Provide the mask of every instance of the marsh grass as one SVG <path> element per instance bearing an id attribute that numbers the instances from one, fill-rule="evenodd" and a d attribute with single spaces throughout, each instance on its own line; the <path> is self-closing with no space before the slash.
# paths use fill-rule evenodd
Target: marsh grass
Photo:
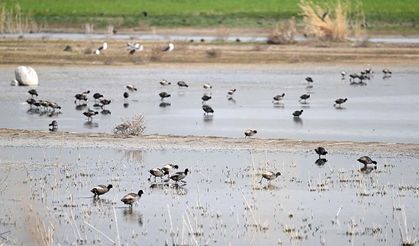
<path id="1" fill-rule="evenodd" d="M 32 18 L 29 14 L 25 15 L 22 9 L 18 3 L 12 8 L 6 8 L 6 4 L 0 4 L 0 33 L 21 33 L 36 30 L 37 28 L 35 23 Z"/>
<path id="2" fill-rule="evenodd" d="M 144 116 L 140 114 L 138 114 L 129 119 L 125 120 L 114 128 L 113 132 L 118 135 L 129 136 L 137 136 L 142 135 L 145 129 L 145 125 Z"/>
<path id="3" fill-rule="evenodd" d="M 296 21 L 294 17 L 292 17 L 292 18 L 282 23 L 277 23 L 273 29 L 268 37 L 267 43 L 270 44 L 290 44 L 295 43 L 295 35 L 297 34 Z"/>

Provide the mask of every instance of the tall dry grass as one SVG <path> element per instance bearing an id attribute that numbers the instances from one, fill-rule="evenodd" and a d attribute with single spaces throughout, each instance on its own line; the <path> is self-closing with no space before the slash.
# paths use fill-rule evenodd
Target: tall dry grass
<path id="1" fill-rule="evenodd" d="M 280 23 L 276 24 L 276 25 L 273 29 L 268 37 L 267 43 L 270 44 L 288 44 L 295 43 L 295 36 L 297 33 L 296 22 L 294 17 L 292 17 L 292 18 L 285 22 L 280 24 Z"/>
<path id="2" fill-rule="evenodd" d="M 0 4 L 0 33 L 20 33 L 37 30 L 37 26 L 33 19 L 30 15 L 24 15 L 24 14 L 18 2 L 13 8 L 7 9 L 5 4 Z"/>
<path id="3" fill-rule="evenodd" d="M 301 10 L 304 17 L 303 20 L 307 28 L 307 32 L 315 37 L 322 39 L 334 41 L 341 41 L 346 40 L 348 35 L 349 31 L 348 19 L 350 6 L 346 3 L 342 3 L 340 0 L 336 0 L 334 3 L 330 2 L 325 8 L 309 0 L 300 0 L 299 6 Z"/>

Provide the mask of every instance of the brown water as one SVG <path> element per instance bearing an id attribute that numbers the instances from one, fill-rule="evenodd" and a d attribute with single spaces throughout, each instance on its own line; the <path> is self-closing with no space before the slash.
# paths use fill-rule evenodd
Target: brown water
<path id="1" fill-rule="evenodd" d="M 285 138 L 311 140 L 346 140 L 419 143 L 419 99 L 418 68 L 394 67 L 392 78 L 382 79 L 381 67 L 373 67 L 376 71 L 375 77 L 363 86 L 354 86 L 340 77 L 340 71 L 345 69 L 347 73 L 360 71 L 364 67 L 324 66 L 306 68 L 302 66 L 260 66 L 253 69 L 230 66 L 224 67 L 166 67 L 162 68 L 138 67 L 35 67 L 39 74 L 40 85 L 36 88 L 40 94 L 39 99 L 51 100 L 60 104 L 63 108 L 60 114 L 54 115 L 30 109 L 26 103 L 28 87 L 10 87 L 9 82 L 14 76 L 13 68 L 9 67 L 0 68 L 0 88 L 3 93 L 0 96 L 0 127 L 11 128 L 47 130 L 50 122 L 54 119 L 58 121 L 59 130 L 78 132 L 109 132 L 124 119 L 139 113 L 144 114 L 146 122 L 146 134 L 161 134 L 242 137 L 245 129 L 254 128 L 258 130 L 257 138 Z M 100 92 L 113 101 L 107 108 L 94 118 L 93 123 L 87 123 L 82 113 L 89 108 L 93 109 L 93 99 L 91 95 L 95 92 Z M 80 108 L 74 104 L 74 95 L 88 89 L 92 92 L 89 99 L 88 107 Z M 216 110 L 213 116 L 207 117 L 203 115 L 201 98 L 204 93 L 211 94 L 213 98 L 208 103 Z M 136 93 L 131 93 L 128 100 L 124 100 L 122 95 L 128 83 L 136 85 L 140 90 Z M 157 94 L 165 90 L 173 95 L 166 101 L 172 104 L 167 107 L 160 107 L 161 100 Z M 272 105 L 272 97 L 282 93 L 287 94 L 281 105 Z M 348 101 L 339 109 L 333 107 L 334 100 L 339 97 L 347 97 Z M 308 104 L 301 104 L 298 100 L 303 93 L 309 93 L 311 97 Z M 181 79 L 190 84 L 190 88 L 180 89 L 175 83 Z M 301 109 L 305 110 L 300 120 L 293 119 L 292 112 Z M 237 92 L 231 101 L 226 97 L 227 91 L 232 88 L 236 88 Z M 162 87 L 158 82 L 163 78 L 172 82 L 172 86 Z M 303 80 L 307 76 L 312 76 L 315 82 L 311 87 Z M 206 90 L 201 86 L 205 83 L 210 83 L 214 89 Z"/>
<path id="2" fill-rule="evenodd" d="M 409 235 L 416 239 L 419 234 L 417 223 L 419 219 L 418 205 L 418 159 L 375 154 L 373 158 L 378 162 L 378 168 L 367 174 L 359 171 L 360 166 L 356 160 L 360 155 L 351 153 L 329 154 L 327 162 L 322 166 L 315 165 L 316 157 L 313 151 L 302 153 L 278 152 L 154 150 L 141 149 L 129 150 L 94 148 L 47 148 L 3 147 L 0 151 L 1 160 L 0 169 L 0 223 L 1 243 L 8 245 L 31 244 L 44 233 L 35 232 L 35 236 L 31 236 L 30 231 L 36 229 L 40 220 L 48 228 L 53 228 L 53 244 L 109 245 L 113 242 L 125 245 L 160 245 L 164 244 L 197 245 L 209 244 L 214 245 L 272 244 L 335 245 L 349 244 L 358 245 L 396 245 L 401 243 L 399 223 L 404 227 L 404 214 L 407 219 L 406 226 Z M 180 165 L 180 169 L 188 168 L 192 171 L 186 178 L 187 184 L 183 186 L 157 182 L 148 181 L 148 170 L 170 162 Z M 124 194 L 137 191 L 142 188 L 145 192 L 137 205 L 130 209 L 119 201 Z M 113 184 L 114 188 L 98 200 L 94 200 L 89 190 L 97 184 Z M 258 184 L 261 172 L 266 170 L 279 171 L 283 174 L 270 184 Z"/>

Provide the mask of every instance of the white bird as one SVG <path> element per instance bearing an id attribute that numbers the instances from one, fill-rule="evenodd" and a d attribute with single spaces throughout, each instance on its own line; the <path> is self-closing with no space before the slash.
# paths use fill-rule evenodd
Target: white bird
<path id="1" fill-rule="evenodd" d="M 98 55 L 100 54 L 102 50 L 106 50 L 108 47 L 107 43 L 105 41 L 99 48 L 95 50 L 95 54 Z"/>
<path id="2" fill-rule="evenodd" d="M 170 52 L 174 50 L 174 44 L 173 43 L 169 43 L 168 46 L 162 49 L 163 52 Z"/>
<path id="3" fill-rule="evenodd" d="M 127 43 L 127 49 L 129 52 L 129 54 L 133 55 L 134 53 L 138 51 L 139 52 L 144 50 L 143 44 L 142 46 L 140 43 Z"/>

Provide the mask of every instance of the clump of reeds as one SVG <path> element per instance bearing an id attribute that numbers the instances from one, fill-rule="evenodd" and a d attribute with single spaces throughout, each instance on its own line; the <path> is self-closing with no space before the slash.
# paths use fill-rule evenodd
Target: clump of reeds
<path id="1" fill-rule="evenodd" d="M 131 118 L 132 119 L 127 119 L 122 123 L 118 125 L 114 128 L 113 132 L 118 135 L 131 136 L 137 136 L 142 135 L 145 129 L 145 125 L 144 116 L 140 114 L 138 114 Z"/>
<path id="2" fill-rule="evenodd" d="M 317 38 L 334 41 L 342 41 L 346 39 L 348 35 L 348 20 L 349 6 L 339 0 L 332 4 L 332 3 L 325 8 L 309 0 L 300 0 L 299 6 L 302 12 L 304 24 L 306 25 L 307 30 L 308 34 L 312 35 Z"/>
<path id="3" fill-rule="evenodd" d="M 25 32 L 32 31 L 36 29 L 36 25 L 31 16 L 29 15 L 24 15 L 24 14 L 19 4 L 18 3 L 12 8 L 7 9 L 5 4 L 0 4 L 0 33 L 21 33 Z"/>
<path id="4" fill-rule="evenodd" d="M 271 33 L 268 37 L 267 43 L 270 44 L 288 44 L 295 43 L 295 36 L 297 33 L 295 18 L 293 16 L 292 18 L 285 22 L 280 24 L 278 22 L 276 25 L 271 32 Z"/>
<path id="5" fill-rule="evenodd" d="M 207 57 L 210 58 L 216 58 L 220 56 L 221 54 L 221 50 L 215 49 L 213 48 L 206 51 L 206 53 Z"/>

